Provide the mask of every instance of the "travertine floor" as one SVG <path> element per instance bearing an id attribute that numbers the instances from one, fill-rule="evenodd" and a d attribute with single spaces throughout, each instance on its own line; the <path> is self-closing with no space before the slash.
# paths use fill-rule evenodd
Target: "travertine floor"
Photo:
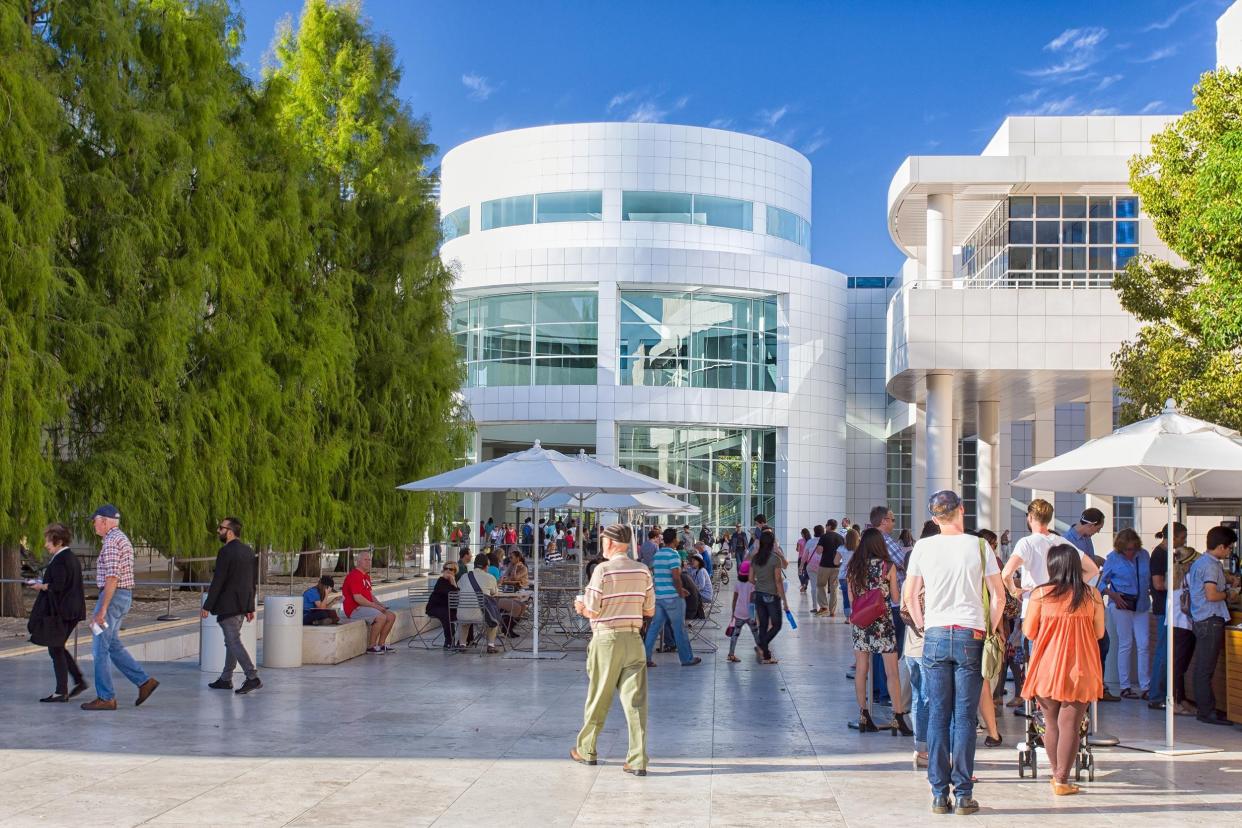
<path id="1" fill-rule="evenodd" d="M 844 725 L 854 710 L 852 684 L 843 678 L 851 653 L 845 624 L 807 617 L 804 606 L 797 632 L 783 631 L 776 643 L 780 666 L 732 665 L 709 653 L 700 667 L 682 669 L 673 656 L 661 656 L 651 677 L 650 776 L 641 780 L 621 773 L 625 734 L 621 712 L 614 709 L 597 768 L 580 767 L 565 758 L 579 724 L 585 685 L 582 654 L 541 662 L 407 650 L 327 667 L 263 671 L 264 689 L 245 698 L 210 690 L 194 662 L 147 665 L 163 684 L 144 708 L 132 708 L 133 689 L 118 676 L 122 707 L 115 713 L 84 713 L 75 706 L 36 703 L 52 687 L 51 664 L 41 657 L 0 660 L 0 791 L 0 825 L 504 825 L 791 825 L 899 826 L 958 819 L 931 816 L 925 776 L 910 769 L 910 742 L 884 733 L 861 736 Z M 979 749 L 978 825 L 1180 826 L 1242 824 L 1242 732 L 1178 719 L 1180 738 L 1227 748 L 1226 752 L 1170 759 L 1123 749 L 1097 749 L 1098 777 L 1081 796 L 1053 799 L 1044 780 L 1018 780 L 1013 748 Z M 1162 737 L 1162 719 L 1140 702 L 1106 705 L 1106 730 L 1128 738 Z M 1011 742 L 1021 733 L 1020 720 L 1006 714 L 1002 727 Z"/>

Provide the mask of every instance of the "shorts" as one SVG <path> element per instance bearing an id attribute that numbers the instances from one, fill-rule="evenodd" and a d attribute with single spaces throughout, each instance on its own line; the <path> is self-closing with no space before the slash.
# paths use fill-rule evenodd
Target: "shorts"
<path id="1" fill-rule="evenodd" d="M 357 606 L 349 617 L 351 620 L 361 620 L 368 624 L 372 623 L 383 614 L 382 612 L 372 607 Z"/>

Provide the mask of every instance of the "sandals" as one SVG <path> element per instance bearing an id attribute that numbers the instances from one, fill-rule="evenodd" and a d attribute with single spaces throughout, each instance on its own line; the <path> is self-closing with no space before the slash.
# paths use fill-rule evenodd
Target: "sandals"
<path id="1" fill-rule="evenodd" d="M 779 663 L 778 659 L 774 658 L 763 659 L 760 663 L 764 665 L 775 665 Z"/>
<path id="2" fill-rule="evenodd" d="M 1119 698 L 1123 699 L 1136 700 L 1140 699 L 1140 695 L 1130 688 L 1126 687 L 1120 691 Z"/>

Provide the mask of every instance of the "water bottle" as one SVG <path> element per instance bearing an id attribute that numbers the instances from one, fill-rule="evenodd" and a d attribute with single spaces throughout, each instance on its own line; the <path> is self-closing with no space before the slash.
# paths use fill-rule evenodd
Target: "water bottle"
<path id="1" fill-rule="evenodd" d="M 785 615 L 789 625 L 792 630 L 797 630 L 797 624 L 793 614 L 790 610 L 786 609 L 785 611 Z"/>

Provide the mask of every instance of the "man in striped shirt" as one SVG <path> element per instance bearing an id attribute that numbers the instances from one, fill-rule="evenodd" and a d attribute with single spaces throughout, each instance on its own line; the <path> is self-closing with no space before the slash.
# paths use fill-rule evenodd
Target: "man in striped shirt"
<path id="1" fill-rule="evenodd" d="M 601 541 L 605 562 L 596 567 L 582 598 L 574 603 L 577 612 L 591 621 L 593 636 L 588 650 L 587 667 L 589 686 L 585 705 L 584 724 L 570 755 L 577 763 L 596 765 L 596 740 L 604 725 L 614 695 L 618 690 L 628 726 L 629 748 L 623 771 L 646 777 L 648 759 L 646 747 L 647 693 L 646 651 L 639 632 L 645 619 L 655 614 L 655 597 L 652 577 L 646 566 L 628 557 L 633 535 L 628 525 L 612 524 L 603 531 Z"/>
<path id="2" fill-rule="evenodd" d="M 142 705 L 158 686 L 158 681 L 149 676 L 122 644 L 119 636 L 122 623 L 132 604 L 134 550 L 128 537 L 119 528 L 120 512 L 114 505 L 105 504 L 92 515 L 93 529 L 103 540 L 96 567 L 99 596 L 92 622 L 94 635 L 92 647 L 97 698 L 80 706 L 85 710 L 115 710 L 117 706 L 112 678 L 112 664 L 138 688 L 139 692 L 135 705 Z"/>

